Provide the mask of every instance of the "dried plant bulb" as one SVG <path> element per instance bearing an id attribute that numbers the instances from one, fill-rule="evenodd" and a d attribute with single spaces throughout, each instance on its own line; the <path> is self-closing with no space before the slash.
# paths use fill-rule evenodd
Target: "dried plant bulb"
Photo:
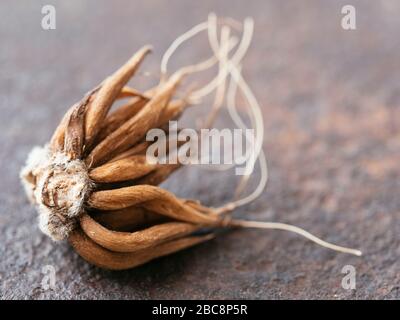
<path id="1" fill-rule="evenodd" d="M 147 46 L 143 47 L 120 68 L 69 109 L 56 129 L 49 143 L 42 147 L 34 147 L 20 175 L 27 194 L 39 213 L 39 228 L 54 241 L 67 239 L 79 254 L 92 264 L 109 269 L 124 269 L 133 267 L 211 239 L 215 230 L 230 227 L 247 227 L 281 229 L 295 232 L 321 245 L 336 250 L 360 255 L 358 251 L 329 244 L 298 228 L 289 225 L 236 220 L 231 218 L 227 213 L 238 206 L 249 202 L 259 195 L 267 182 L 264 174 L 256 191 L 251 195 L 215 209 L 206 207 L 194 200 L 182 199 L 157 186 L 179 168 L 179 164 L 155 164 L 147 162 L 145 153 L 150 144 L 145 138 L 147 132 L 154 128 L 164 128 L 170 120 L 179 118 L 188 105 L 215 91 L 213 108 L 206 126 L 211 126 L 214 119 L 224 100 L 228 75 L 234 81 L 228 88 L 228 96 L 234 96 L 233 92 L 239 87 L 248 99 L 253 123 L 257 130 L 259 146 L 263 130 L 262 121 L 256 119 L 259 111 L 258 104 L 240 73 L 240 63 L 249 45 L 252 32 L 252 23 L 247 20 L 244 25 L 244 36 L 231 59 L 230 55 L 237 42 L 231 35 L 230 28 L 241 29 L 240 25 L 231 22 L 223 26 L 220 43 L 217 37 L 215 16 L 210 16 L 209 21 L 195 27 L 175 41 L 162 60 L 162 76 L 159 84 L 143 93 L 126 85 L 151 49 Z M 179 45 L 201 31 L 208 31 L 214 53 L 210 59 L 196 65 L 184 67 L 171 75 L 167 75 L 168 60 Z M 178 89 L 186 75 L 212 67 L 217 63 L 219 70 L 217 77 L 202 88 L 192 92 L 184 98 L 176 98 Z M 109 111 L 115 101 L 123 98 L 129 100 L 114 111 Z M 258 153 L 262 170 L 265 160 L 261 148 Z M 237 125 L 243 127 L 243 121 L 234 113 Z M 207 230 L 208 234 L 196 237 L 198 230 Z M 235 111 L 235 106 L 231 103 L 230 111 Z"/>

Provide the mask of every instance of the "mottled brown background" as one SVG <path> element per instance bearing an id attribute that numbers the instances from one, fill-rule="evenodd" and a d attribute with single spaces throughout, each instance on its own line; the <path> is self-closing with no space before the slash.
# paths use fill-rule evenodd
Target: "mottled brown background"
<path id="1" fill-rule="evenodd" d="M 189 298 L 322 299 L 400 298 L 400 223 L 400 58 L 400 1 L 328 1 L 96 1 L 20 1 L 2 0 L 0 4 L 0 162 L 0 298 L 114 299 Z M 239 19 L 252 15 L 256 23 L 254 39 L 243 72 L 263 107 L 265 130 L 264 148 L 269 159 L 270 177 L 268 188 L 255 203 L 238 211 L 237 216 L 291 223 L 302 227 L 330 241 L 362 249 L 366 254 L 359 258 L 323 249 L 295 235 L 279 231 L 240 230 L 228 233 L 208 243 L 130 271 L 107 272 L 88 265 L 65 243 L 54 244 L 37 230 L 35 210 L 28 204 L 18 180 L 18 172 L 32 146 L 46 142 L 66 109 L 128 58 L 137 48 L 146 43 L 154 44 L 155 52 L 143 66 L 151 75 L 137 77 L 131 84 L 141 88 L 157 78 L 158 64 L 162 53 L 176 36 L 207 17 L 209 11 Z M 230 174 L 217 175 L 186 167 L 167 183 L 167 187 L 182 196 L 198 198 L 210 205 L 218 205 L 230 199 L 236 178 Z M 357 8 L 357 31 L 345 31 L 340 28 L 341 6 L 352 3 Z M 201 60 L 209 53 L 201 39 L 185 49 L 178 60 L 181 64 Z M 52 31 L 41 30 L 41 6 L 54 3 L 57 11 L 57 29 Z M 357 272 L 357 290 L 347 291 L 341 288 L 341 268 L 347 264 L 355 265 Z M 42 268 L 52 264 L 57 270 L 56 290 L 45 291 L 41 288 Z M 193 119 L 194 112 L 185 119 Z"/>

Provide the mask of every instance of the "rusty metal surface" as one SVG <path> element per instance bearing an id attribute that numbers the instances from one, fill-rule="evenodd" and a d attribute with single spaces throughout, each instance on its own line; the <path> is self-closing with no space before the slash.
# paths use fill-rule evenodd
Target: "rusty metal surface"
<path id="1" fill-rule="evenodd" d="M 0 295 L 1 299 L 32 298 L 78 299 L 221 298 L 293 299 L 400 299 L 400 195 L 400 39 L 398 35 L 400 5 L 398 1 L 351 1 L 357 10 L 357 31 L 343 31 L 340 26 L 340 9 L 347 1 L 179 1 L 51 1 L 57 8 L 57 30 L 45 31 L 40 27 L 42 1 L 7 1 L 0 2 L 0 67 L 0 128 Z M 103 271 L 87 264 L 65 243 L 56 244 L 41 234 L 36 225 L 36 214 L 26 199 L 18 179 L 18 173 L 32 145 L 46 142 L 66 109 L 124 61 L 141 45 L 152 42 L 156 50 L 143 67 L 154 76 L 140 76 L 131 83 L 141 88 L 155 80 L 160 56 L 174 38 L 198 22 L 205 20 L 209 11 L 239 19 L 251 14 L 256 21 L 255 38 L 246 61 L 244 73 L 263 106 L 265 129 L 264 148 L 269 159 L 270 179 L 267 189 L 257 201 L 235 213 L 240 217 L 287 222 L 300 226 L 330 241 L 362 249 L 365 255 L 361 258 L 336 253 L 319 247 L 294 235 L 279 231 L 238 230 L 224 234 L 210 242 L 133 270 L 118 272 Z M 165 185 L 181 196 L 199 198 L 206 204 L 219 205 L 232 195 L 235 177 L 227 174 L 207 174 L 194 168 L 184 168 Z M 349 264 L 357 270 L 357 290 L 345 290 L 341 287 L 342 267 Z M 182 57 L 181 63 L 197 61 L 207 54 L 206 47 L 195 41 Z M 41 283 L 43 277 L 42 268 L 47 265 L 55 266 L 57 280 L 55 290 L 43 290 Z"/>

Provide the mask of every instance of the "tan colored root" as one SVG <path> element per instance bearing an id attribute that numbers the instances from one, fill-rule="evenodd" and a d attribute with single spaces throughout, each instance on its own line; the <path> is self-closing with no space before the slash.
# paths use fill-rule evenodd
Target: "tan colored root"
<path id="1" fill-rule="evenodd" d="M 67 126 L 65 136 L 64 147 L 64 151 L 70 159 L 74 160 L 76 159 L 80 159 L 82 154 L 83 148 L 84 138 L 84 119 L 86 108 L 86 104 L 80 104 L 76 107 L 75 107 L 70 116 Z"/>
<path id="2" fill-rule="evenodd" d="M 185 100 L 175 100 L 168 104 L 168 105 L 163 112 L 158 121 L 155 127 L 160 128 L 167 124 L 171 120 L 175 120 L 180 117 L 180 116 L 184 110 L 188 105 L 187 101 Z"/>
<path id="3" fill-rule="evenodd" d="M 50 141 L 50 147 L 53 152 L 60 152 L 64 150 L 65 133 L 67 128 L 68 122 L 70 118 L 71 113 L 75 110 L 76 106 L 80 104 L 84 104 L 88 105 L 92 102 L 97 91 L 99 90 L 100 86 L 99 86 L 87 93 L 83 99 L 78 103 L 72 106 L 65 114 L 63 118 L 53 134 L 53 135 Z M 121 91 L 120 96 L 119 94 L 118 99 L 123 98 L 135 96 L 141 96 L 141 94 L 136 90 L 125 86 Z"/>
<path id="4" fill-rule="evenodd" d="M 64 150 L 64 148 L 65 134 L 68 122 L 71 115 L 76 106 L 77 105 L 74 105 L 66 112 L 62 119 L 60 123 L 57 127 L 50 141 L 50 148 L 53 153 L 60 152 Z"/>
<path id="5" fill-rule="evenodd" d="M 163 181 L 175 170 L 181 166 L 180 164 L 167 164 L 149 163 L 147 160 L 146 151 L 151 142 L 143 141 L 100 166 L 95 168 L 90 171 L 90 176 L 93 181 L 97 183 L 110 183 L 134 180 L 131 184 L 146 184 L 157 185 Z M 176 110 L 180 110 L 176 106 L 180 108 L 183 104 L 177 104 L 172 107 L 169 116 L 176 114 Z M 169 143 L 167 143 L 165 151 L 167 158 L 170 151 Z M 177 147 L 185 143 L 185 141 L 177 141 Z M 158 156 L 158 151 L 156 151 L 154 156 Z M 168 133 L 166 133 L 167 140 L 168 142 Z"/>
<path id="6" fill-rule="evenodd" d="M 217 214 L 214 209 L 204 206 L 199 202 L 201 201 L 191 199 L 188 199 L 184 200 L 185 204 L 189 206 L 198 211 L 208 215 Z"/>
<path id="7" fill-rule="evenodd" d="M 129 157 L 107 163 L 99 167 L 93 169 L 89 172 L 89 176 L 94 182 L 99 183 L 108 183 L 117 182 L 136 179 L 137 178 L 142 177 L 159 167 L 159 164 L 151 164 L 147 162 L 145 155 L 134 155 Z"/>
<path id="8" fill-rule="evenodd" d="M 125 85 L 133 75 L 145 57 L 151 50 L 150 46 L 145 46 L 132 56 L 132 58 L 113 74 L 104 80 L 101 87 L 97 93 L 93 101 L 90 105 L 86 114 L 85 123 L 85 144 L 88 148 L 93 143 L 111 106 L 118 96 Z"/>
<path id="9" fill-rule="evenodd" d="M 50 141 L 50 148 L 53 153 L 64 151 L 65 138 L 65 134 L 70 121 L 71 115 L 75 110 L 81 106 L 85 106 L 85 109 L 93 100 L 95 95 L 100 88 L 99 86 L 87 93 L 81 101 L 73 105 L 66 113 L 60 123 L 57 127 Z"/>
<path id="10" fill-rule="evenodd" d="M 122 99 L 126 98 L 137 97 L 141 98 L 145 100 L 149 100 L 149 96 L 146 95 L 146 93 L 143 93 L 136 89 L 132 88 L 128 86 L 124 86 L 121 90 L 117 98 L 118 99 Z"/>
<path id="11" fill-rule="evenodd" d="M 218 225 L 221 221 L 217 215 L 206 215 L 186 204 L 181 200 L 177 198 L 171 193 L 163 189 L 154 186 L 146 185 L 140 185 L 138 186 L 134 186 L 111 190 L 93 192 L 88 201 L 90 207 L 102 210 L 114 210 L 128 207 L 138 205 L 142 206 L 151 211 L 168 216 L 177 220 L 199 224 L 214 225 Z"/>
<path id="12" fill-rule="evenodd" d="M 163 164 L 165 165 L 161 165 L 156 169 L 145 176 L 134 181 L 134 184 L 139 185 L 151 185 L 156 186 L 160 184 L 164 181 L 174 172 L 179 168 L 181 167 L 181 164 Z"/>
<path id="13" fill-rule="evenodd" d="M 167 222 L 170 221 L 170 218 L 164 216 L 150 211 L 144 208 L 135 206 L 118 210 L 108 211 L 97 211 L 91 214 L 94 220 L 95 220 L 108 229 L 116 231 L 132 231 L 137 230 L 140 228 L 148 227 L 157 223 Z"/>
<path id="14" fill-rule="evenodd" d="M 103 164 L 108 160 L 125 151 L 138 142 L 143 138 L 148 130 L 157 127 L 160 116 L 163 112 L 184 75 L 183 73 L 179 73 L 170 78 L 157 92 L 146 105 L 142 108 L 138 114 L 126 122 L 118 129 L 113 132 L 96 146 L 92 151 L 87 158 L 87 165 L 94 167 Z"/>
<path id="15" fill-rule="evenodd" d="M 105 119 L 101 129 L 98 134 L 96 141 L 97 143 L 103 140 L 111 133 L 117 129 L 130 119 L 136 115 L 146 104 L 154 94 L 158 88 L 156 87 L 148 90 L 143 94 L 136 90 L 132 89 L 126 89 L 128 93 L 132 93 L 131 90 L 134 90 L 134 94 L 132 99 L 126 104 L 118 108 L 114 111 L 108 114 Z M 124 87 L 120 94 L 119 98 L 122 97 L 122 91 L 128 87 Z"/>
<path id="16" fill-rule="evenodd" d="M 109 114 L 105 119 L 103 123 L 102 128 L 99 133 L 96 139 L 98 141 L 102 141 L 113 132 L 129 119 L 136 115 L 144 106 L 149 100 L 146 98 L 136 97 L 131 99 L 128 103 L 120 107 L 116 110 Z"/>
<path id="17" fill-rule="evenodd" d="M 131 156 L 138 155 L 145 155 L 148 147 L 153 143 L 149 141 L 144 141 L 139 143 L 127 150 L 119 154 L 113 158 L 108 161 L 107 163 L 111 163 L 111 162 L 123 159 Z"/>
<path id="18" fill-rule="evenodd" d="M 95 242 L 105 248 L 117 252 L 135 252 L 142 249 L 153 247 L 164 242 L 188 235 L 201 228 L 201 226 L 182 222 L 171 222 L 159 224 L 139 231 L 131 232 L 119 232 L 109 230 L 99 224 L 88 215 L 84 214 L 81 218 L 80 223 L 82 229 L 88 237 L 89 237 Z"/>
<path id="19" fill-rule="evenodd" d="M 176 100 L 169 103 L 166 107 L 164 111 L 160 116 L 159 120 L 155 126 L 155 127 L 164 130 L 167 134 L 168 128 L 168 121 L 177 119 L 182 113 L 184 109 L 187 105 L 186 101 L 182 100 Z M 146 154 L 147 148 L 153 143 L 149 141 L 143 141 L 138 143 L 129 149 L 117 155 L 108 161 L 108 163 L 117 160 L 125 158 L 129 156 L 142 154 Z"/>
<path id="20" fill-rule="evenodd" d="M 132 253 L 124 253 L 114 252 L 104 248 L 97 244 L 88 237 L 84 233 L 79 227 L 69 236 L 69 241 L 79 255 L 90 263 L 102 268 L 114 270 L 122 270 L 132 268 L 146 263 L 154 259 L 174 253 L 209 240 L 213 238 L 213 235 L 197 236 L 187 237 L 180 239 L 170 241 L 148 249 L 146 249 Z"/>

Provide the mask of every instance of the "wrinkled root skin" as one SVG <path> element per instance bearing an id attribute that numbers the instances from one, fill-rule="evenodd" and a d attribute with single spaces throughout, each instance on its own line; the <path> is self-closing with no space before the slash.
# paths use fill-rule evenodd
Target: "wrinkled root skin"
<path id="1" fill-rule="evenodd" d="M 161 128 L 181 114 L 187 103 L 181 100 L 171 101 L 187 71 L 181 69 L 154 90 L 149 90 L 151 97 L 125 86 L 150 50 L 150 46 L 144 46 L 116 71 L 88 93 L 68 110 L 55 131 L 47 146 L 33 148 L 20 175 L 28 197 L 35 206 L 39 215 L 39 228 L 54 241 L 68 239 L 78 253 L 88 262 L 106 269 L 127 269 L 208 240 L 210 236 L 197 237 L 192 234 L 204 226 L 219 226 L 222 220 L 201 206 L 178 198 L 173 194 L 156 186 L 178 167 L 160 167 L 149 164 L 138 147 L 144 143 L 146 134 L 150 129 Z M 157 214 L 176 221 L 149 225 L 147 217 Z M 129 98 L 130 102 L 117 110 L 109 112 L 115 100 Z M 116 220 L 114 212 L 126 208 L 128 216 Z M 100 224 L 91 218 L 108 211 Z M 129 229 L 133 220 L 138 226 L 138 230 Z M 117 225 L 117 230 L 104 226 Z"/>

